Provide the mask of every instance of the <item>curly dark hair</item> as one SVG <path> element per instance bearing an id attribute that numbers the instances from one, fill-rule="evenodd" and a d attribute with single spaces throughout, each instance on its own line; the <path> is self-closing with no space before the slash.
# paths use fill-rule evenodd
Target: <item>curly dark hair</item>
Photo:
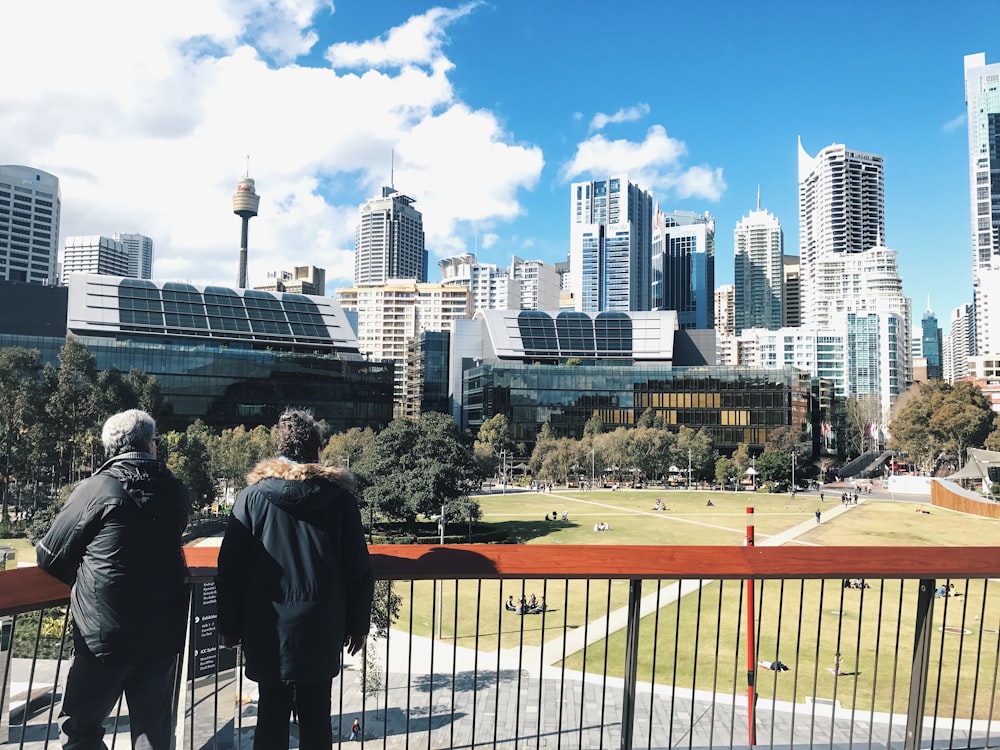
<path id="1" fill-rule="evenodd" d="M 275 433 L 276 445 L 279 454 L 289 459 L 302 462 L 316 462 L 321 445 L 321 435 L 318 423 L 309 412 L 299 409 L 286 409 L 279 418 Z"/>

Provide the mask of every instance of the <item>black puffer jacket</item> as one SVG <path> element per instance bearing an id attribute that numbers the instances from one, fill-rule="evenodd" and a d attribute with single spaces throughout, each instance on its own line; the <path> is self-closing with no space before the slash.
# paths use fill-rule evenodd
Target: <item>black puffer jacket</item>
<path id="1" fill-rule="evenodd" d="M 374 582 L 357 502 L 351 492 L 352 476 L 342 469 L 271 458 L 258 464 L 247 477 L 249 485 L 236 499 L 219 555 L 217 586 L 219 606 L 218 630 L 222 635 L 243 640 L 247 677 L 258 682 L 317 682 L 339 674 L 346 633 L 361 637 L 369 631 Z"/>
<path id="2" fill-rule="evenodd" d="M 163 464 L 148 453 L 136 452 L 116 456 L 103 465 L 93 476 L 78 483 L 45 536 L 35 546 L 38 566 L 72 586 L 71 599 L 75 648 L 88 650 L 92 655 L 117 663 L 139 663 L 182 651 L 187 613 L 186 567 L 182 552 L 182 534 L 187 522 L 188 492 Z"/>

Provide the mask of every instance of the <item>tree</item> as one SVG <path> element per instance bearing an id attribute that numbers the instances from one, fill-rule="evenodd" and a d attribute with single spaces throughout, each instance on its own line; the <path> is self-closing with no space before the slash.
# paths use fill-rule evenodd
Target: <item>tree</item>
<path id="1" fill-rule="evenodd" d="M 216 501 L 216 484 L 212 475 L 211 444 L 216 438 L 204 423 L 198 420 L 183 433 L 177 432 L 169 432 L 162 436 L 166 447 L 165 455 L 159 456 L 175 476 L 181 480 L 189 490 L 191 512 L 196 513 Z"/>
<path id="2" fill-rule="evenodd" d="M 756 468 L 761 479 L 768 482 L 784 481 L 790 480 L 791 460 L 790 453 L 779 450 L 767 450 L 756 460 Z"/>
<path id="3" fill-rule="evenodd" d="M 430 412 L 421 415 L 417 420 L 397 418 L 377 436 L 355 467 L 365 505 L 387 517 L 413 524 L 418 515 L 429 516 L 440 512 L 441 507 L 462 499 L 480 485 L 483 476 L 473 458 L 468 439 L 459 432 L 453 419 L 445 414 Z"/>
<path id="4" fill-rule="evenodd" d="M 1000 452 L 1000 427 L 993 430 L 984 442 L 984 447 L 988 450 Z"/>
<path id="5" fill-rule="evenodd" d="M 30 481 L 39 464 L 32 460 L 37 442 L 43 436 L 37 433 L 44 420 L 44 397 L 42 381 L 42 365 L 39 351 L 20 348 L 0 349 L 0 521 L 7 519 L 10 486 Z"/>
<path id="6" fill-rule="evenodd" d="M 803 434 L 801 430 L 786 426 L 781 426 L 768 431 L 768 438 L 765 449 L 781 451 L 788 453 L 797 449 L 803 439 Z"/>
<path id="7" fill-rule="evenodd" d="M 223 481 L 225 496 L 234 495 L 246 487 L 246 476 L 250 469 L 261 460 L 275 455 L 276 449 L 270 430 L 263 426 L 258 426 L 249 432 L 241 425 L 231 429 L 223 430 L 220 436 L 210 444 L 210 451 L 212 472 L 215 477 Z"/>
<path id="8" fill-rule="evenodd" d="M 584 436 L 595 436 L 604 432 L 604 423 L 600 416 L 595 414 L 590 418 L 588 419 L 584 426 L 583 431 Z"/>
<path id="9" fill-rule="evenodd" d="M 963 460 L 967 448 L 983 445 L 996 426 L 996 415 L 992 410 L 990 400 L 972 383 L 964 381 L 951 385 L 943 381 L 932 381 L 914 387 L 901 406 L 896 409 L 890 426 L 892 436 L 891 445 L 907 453 L 908 459 L 927 471 L 931 468 L 939 455 L 950 452 Z"/>
<path id="10" fill-rule="evenodd" d="M 751 467 L 752 461 L 748 444 L 744 443 L 739 443 L 731 458 L 734 472 L 738 481 L 742 482 L 743 479 L 747 476 L 746 472 Z"/>
<path id="11" fill-rule="evenodd" d="M 714 472 L 715 460 L 715 453 L 712 438 L 704 428 L 697 431 L 685 426 L 681 426 L 676 433 L 676 441 L 671 461 L 678 466 L 687 467 L 690 460 L 693 477 L 703 478 L 709 476 Z"/>
<path id="12" fill-rule="evenodd" d="M 58 356 L 60 365 L 57 371 L 47 365 L 44 372 L 51 389 L 46 406 L 47 420 L 59 458 L 59 477 L 74 480 L 94 471 L 103 457 L 99 432 L 102 418 L 109 415 L 102 413 L 102 402 L 98 388 L 96 362 L 85 346 L 69 335 Z"/>
<path id="13" fill-rule="evenodd" d="M 732 459 L 723 456 L 717 459 L 715 465 L 715 476 L 716 480 L 719 484 L 724 486 L 734 475 L 734 469 Z"/>
<path id="14" fill-rule="evenodd" d="M 375 433 L 372 429 L 367 427 L 363 429 L 355 427 L 343 433 L 331 435 L 322 451 L 321 458 L 322 462 L 328 465 L 338 466 L 344 464 L 349 468 L 362 456 L 375 439 Z"/>
<path id="15" fill-rule="evenodd" d="M 852 396 L 847 399 L 845 407 L 846 423 L 846 442 L 849 455 L 856 456 L 872 448 L 873 432 L 878 429 L 882 421 L 882 412 L 878 395 L 866 395 L 860 397 Z"/>

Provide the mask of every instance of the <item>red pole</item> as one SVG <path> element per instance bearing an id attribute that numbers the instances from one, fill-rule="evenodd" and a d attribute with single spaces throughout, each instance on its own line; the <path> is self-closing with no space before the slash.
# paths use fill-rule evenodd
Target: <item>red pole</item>
<path id="1" fill-rule="evenodd" d="M 748 686 L 747 690 L 748 700 L 748 745 L 753 747 L 756 743 L 755 716 L 755 669 L 756 665 L 755 652 L 754 605 L 754 579 L 747 579 L 747 594 L 747 672 Z M 747 507 L 746 546 L 754 547 L 753 507 Z"/>

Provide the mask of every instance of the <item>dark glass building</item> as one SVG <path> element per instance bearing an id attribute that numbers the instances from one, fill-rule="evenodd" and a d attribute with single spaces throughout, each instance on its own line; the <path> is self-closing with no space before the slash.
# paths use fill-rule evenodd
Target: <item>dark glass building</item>
<path id="1" fill-rule="evenodd" d="M 273 424 L 286 406 L 308 407 L 337 433 L 355 427 L 382 429 L 392 420 L 393 364 L 364 361 L 358 351 L 355 333 L 338 304 L 332 299 L 299 295 L 91 275 L 73 275 L 68 289 L 61 289 L 62 308 L 51 299 L 24 300 L 23 288 L 11 294 L 0 288 L 0 346 L 21 346 L 40 349 L 44 360 L 58 366 L 57 355 L 68 333 L 89 349 L 100 369 L 137 370 L 156 376 L 170 413 L 161 420 L 161 429 L 184 429 L 197 418 L 218 429 Z M 56 309 L 38 312 L 44 325 L 31 323 L 25 311 L 47 302 Z M 47 317 L 62 315 L 61 335 L 44 335 L 55 332 Z M 54 290 L 38 286 L 39 294 L 51 295 Z"/>
<path id="2" fill-rule="evenodd" d="M 472 321 L 457 321 L 450 363 L 453 412 L 461 427 L 475 431 L 487 419 L 502 413 L 510 420 L 513 440 L 531 445 L 546 422 L 557 436 L 581 438 L 586 421 L 597 415 L 609 428 L 634 425 L 649 408 L 671 426 L 707 430 L 720 453 L 729 454 L 742 442 L 760 451 L 776 428 L 800 429 L 815 445 L 830 406 L 817 398 L 829 399 L 832 391 L 803 371 L 790 367 L 778 370 L 755 370 L 704 365 L 714 361 L 714 336 L 700 336 L 698 331 L 678 330 L 676 312 L 595 313 L 522 311 L 480 311 Z"/>

